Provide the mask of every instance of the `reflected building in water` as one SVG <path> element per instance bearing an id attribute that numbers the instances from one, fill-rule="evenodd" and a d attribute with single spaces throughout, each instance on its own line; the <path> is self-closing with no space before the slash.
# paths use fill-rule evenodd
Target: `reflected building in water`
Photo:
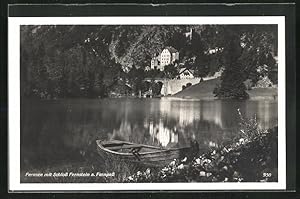
<path id="1" fill-rule="evenodd" d="M 149 126 L 149 133 L 153 139 L 158 140 L 160 144 L 164 147 L 169 146 L 173 144 L 177 144 L 178 142 L 178 133 L 174 133 L 176 132 L 176 128 L 172 129 L 170 129 L 164 126 L 164 122 L 160 119 L 158 124 L 154 124 L 154 122 L 152 121 L 150 121 Z"/>
<path id="2" fill-rule="evenodd" d="M 189 139 L 195 139 L 203 145 L 210 147 L 216 147 L 224 141 L 232 139 L 237 131 L 239 123 L 238 112 L 233 110 L 241 109 L 242 114 L 248 118 L 252 117 L 257 114 L 258 121 L 261 128 L 268 128 L 277 124 L 270 120 L 273 116 L 276 120 L 277 114 L 277 110 L 273 110 L 269 102 L 247 102 L 242 101 L 234 103 L 219 100 L 211 101 L 193 101 L 171 100 L 163 97 L 161 100 L 154 100 L 145 107 L 143 101 L 135 103 L 126 103 L 126 106 L 118 112 L 123 116 L 120 123 L 119 128 L 114 128 L 108 136 L 109 139 L 117 139 L 128 140 L 140 143 L 144 143 L 157 145 L 165 147 L 171 147 L 184 146 L 189 143 Z M 139 108 L 138 111 L 134 109 Z"/>
<path id="3" fill-rule="evenodd" d="M 145 127 L 149 129 L 149 134 L 155 139 L 159 141 L 162 146 L 174 146 L 178 145 L 180 141 L 183 142 L 179 145 L 185 145 L 183 144 L 188 143 L 188 139 L 192 139 L 199 138 L 199 131 L 206 131 L 209 129 L 194 129 L 194 126 L 201 121 L 207 121 L 207 123 L 214 123 L 213 127 L 214 126 L 218 126 L 217 129 L 221 129 L 223 125 L 221 118 L 221 102 L 214 102 L 210 104 L 204 106 L 202 102 L 176 101 L 167 99 L 163 99 L 159 101 L 159 105 L 158 103 L 152 103 L 150 109 L 152 113 L 151 113 L 149 118 L 145 119 Z M 159 110 L 159 114 L 155 113 L 155 110 Z M 201 126 L 204 128 L 206 126 Z M 158 120 L 156 117 L 158 116 Z"/>
<path id="4" fill-rule="evenodd" d="M 222 116 L 222 106 L 221 101 L 216 101 L 208 102 L 210 101 L 205 102 L 201 101 L 174 101 L 166 99 L 162 99 L 160 102 L 160 109 L 162 114 L 168 116 L 166 117 L 171 117 L 177 120 L 179 125 L 182 127 L 192 124 L 196 121 L 207 121 L 212 122 L 219 126 L 223 129 Z"/>
<path id="5" fill-rule="evenodd" d="M 265 129 L 271 128 L 276 125 L 277 125 L 278 121 L 277 120 L 277 116 L 278 112 L 276 107 L 276 109 L 271 109 L 270 106 L 270 102 L 264 101 L 260 101 L 260 103 L 258 103 L 258 109 L 257 111 L 258 115 L 257 117 L 259 121 L 259 124 L 260 128 Z"/>

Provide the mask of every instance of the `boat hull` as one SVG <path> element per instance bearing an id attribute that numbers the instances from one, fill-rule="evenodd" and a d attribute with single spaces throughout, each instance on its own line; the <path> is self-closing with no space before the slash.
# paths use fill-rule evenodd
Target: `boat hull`
<path id="1" fill-rule="evenodd" d="M 102 146 L 100 140 L 97 140 L 97 150 L 99 155 L 105 160 L 110 160 L 124 162 L 136 165 L 142 166 L 157 167 L 161 167 L 165 166 L 175 159 L 180 159 L 189 156 L 191 152 L 191 148 L 187 147 L 188 148 L 168 149 L 153 149 L 153 151 L 135 154 L 131 153 L 121 153 L 114 151 L 108 149 Z"/>

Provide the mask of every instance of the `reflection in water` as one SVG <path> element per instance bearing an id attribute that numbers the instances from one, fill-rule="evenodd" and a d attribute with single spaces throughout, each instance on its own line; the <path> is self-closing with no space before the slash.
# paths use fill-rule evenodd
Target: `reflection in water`
<path id="1" fill-rule="evenodd" d="M 175 147 L 188 146 L 191 139 L 197 140 L 203 152 L 210 147 L 216 147 L 221 144 L 228 142 L 236 135 L 239 119 L 237 113 L 238 107 L 246 117 L 252 117 L 256 115 L 261 128 L 267 129 L 277 125 L 277 101 L 223 101 L 219 100 L 211 101 L 196 101 L 172 100 L 163 98 L 161 99 L 117 99 L 95 100 L 71 100 L 27 102 L 22 106 L 21 119 L 21 153 L 22 165 L 31 166 L 34 164 L 62 164 L 62 162 L 77 161 L 83 161 L 79 158 L 89 153 L 89 150 L 95 150 L 93 146 L 95 139 L 101 139 L 105 140 L 114 139 L 125 140 L 140 143 L 165 147 Z"/>
<path id="2" fill-rule="evenodd" d="M 267 128 L 271 126 L 271 125 L 270 121 L 271 122 L 269 118 L 271 117 L 270 108 L 270 104 L 265 102 L 264 100 L 263 102 L 259 103 L 258 106 L 258 118 L 260 118 L 260 124 L 259 124 L 261 128 Z"/>
<path id="3" fill-rule="evenodd" d="M 234 135 L 238 127 L 238 120 L 237 109 L 239 108 L 246 117 L 257 117 L 261 128 L 269 128 L 276 125 L 277 115 L 277 103 L 268 101 L 223 101 L 219 100 L 213 101 L 184 101 L 180 100 L 176 101 L 162 98 L 161 100 L 148 100 L 142 101 L 130 100 L 126 101 L 119 111 L 118 115 L 124 115 L 119 126 L 113 126 L 112 133 L 107 137 L 110 139 L 117 139 L 128 140 L 140 143 L 144 143 L 157 145 L 165 147 L 184 146 L 188 144 L 190 139 L 195 139 L 207 146 L 217 146 L 217 143 L 212 144 L 212 140 L 218 140 L 218 142 L 224 142 L 224 139 L 230 140 Z M 145 139 L 145 137 L 150 137 L 150 139 Z"/>
<path id="4" fill-rule="evenodd" d="M 176 132 L 176 127 L 173 128 L 175 129 L 170 129 L 164 126 L 163 120 L 161 119 L 160 119 L 158 124 L 154 125 L 154 124 L 152 120 L 149 124 L 149 134 L 152 136 L 153 140 L 158 140 L 161 145 L 165 147 L 172 143 L 178 143 L 178 134 L 174 133 Z"/>
<path id="5" fill-rule="evenodd" d="M 191 124 L 195 121 L 206 120 L 206 121 L 210 121 L 222 127 L 221 112 L 222 114 L 222 107 L 221 105 L 222 101 L 202 101 L 198 102 L 184 101 L 174 101 L 166 99 L 162 99 L 159 104 L 160 104 L 160 109 L 161 113 L 167 117 L 172 117 L 178 120 L 178 124 L 182 126 L 187 126 L 185 125 Z"/>

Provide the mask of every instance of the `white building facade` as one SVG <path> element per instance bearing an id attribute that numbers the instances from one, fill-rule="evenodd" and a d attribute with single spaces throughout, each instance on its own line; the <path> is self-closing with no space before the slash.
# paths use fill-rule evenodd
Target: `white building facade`
<path id="1" fill-rule="evenodd" d="M 169 47 L 164 48 L 161 53 L 157 56 L 153 57 L 151 60 L 151 69 L 155 69 L 156 68 L 162 71 L 164 71 L 164 66 L 168 65 L 173 64 L 177 61 L 179 60 L 179 54 L 178 50 L 177 50 L 173 47 L 169 46 Z"/>
<path id="2" fill-rule="evenodd" d="M 166 47 L 162 52 L 160 58 L 161 62 L 160 60 L 160 65 L 163 66 L 169 65 L 171 64 L 175 64 L 173 63 L 177 60 L 179 60 L 179 53 L 175 48 L 171 47 Z"/>

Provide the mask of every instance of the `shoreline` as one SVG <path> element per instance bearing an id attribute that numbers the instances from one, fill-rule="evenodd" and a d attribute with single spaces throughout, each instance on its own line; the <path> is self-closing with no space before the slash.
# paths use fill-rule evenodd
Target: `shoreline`
<path id="1" fill-rule="evenodd" d="M 254 88 L 251 90 L 246 90 L 247 94 L 248 92 L 249 98 L 247 99 L 242 99 L 245 100 L 266 100 L 277 101 L 278 97 L 278 89 L 276 88 Z M 182 95 L 180 92 L 184 92 L 185 91 L 180 91 L 179 93 L 177 93 L 169 97 L 183 99 L 192 99 L 197 100 L 195 99 L 202 100 L 237 100 L 235 99 L 225 99 L 227 98 L 222 99 L 215 97 L 214 94 L 210 93 L 206 93 L 196 92 L 194 91 L 189 93 L 189 95 Z"/>
<path id="2" fill-rule="evenodd" d="M 191 161 L 187 161 L 186 158 L 180 160 L 176 159 L 160 170 L 156 171 L 151 171 L 151 167 L 144 171 L 138 171 L 134 174 L 128 177 L 125 181 L 127 183 L 142 183 L 173 182 L 278 182 L 278 168 L 276 151 L 278 150 L 278 127 L 274 127 L 274 128 L 266 130 L 251 138 L 243 137 L 237 140 L 232 143 L 221 148 L 213 149 L 206 153 L 198 155 Z"/>

